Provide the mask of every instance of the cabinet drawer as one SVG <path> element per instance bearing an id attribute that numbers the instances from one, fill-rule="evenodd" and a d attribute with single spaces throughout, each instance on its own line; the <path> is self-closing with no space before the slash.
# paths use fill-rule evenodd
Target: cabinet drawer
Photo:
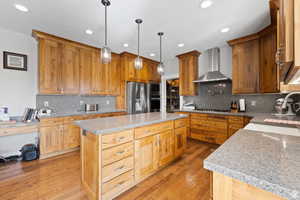
<path id="1" fill-rule="evenodd" d="M 227 132 L 227 123 L 224 124 L 224 123 L 209 121 L 205 121 L 207 122 L 203 122 L 196 124 L 198 123 L 193 123 L 191 127 L 193 129 L 203 130 L 219 132 L 219 133 L 226 134 Z"/>
<path id="2" fill-rule="evenodd" d="M 129 157 L 124 159 L 107 166 L 102 169 L 102 181 L 103 183 L 108 181 L 116 177 L 125 172 L 129 171 L 133 169 L 133 157 Z"/>
<path id="3" fill-rule="evenodd" d="M 120 132 L 107 135 L 103 135 L 102 138 L 102 149 L 104 149 L 115 146 L 129 142 L 133 140 L 133 129 L 129 130 L 128 130 Z"/>
<path id="4" fill-rule="evenodd" d="M 218 144 L 220 144 L 224 143 L 227 139 L 227 134 L 220 134 L 210 131 L 198 131 L 192 130 L 191 134 L 191 138 L 206 142 Z"/>
<path id="5" fill-rule="evenodd" d="M 131 187 L 133 186 L 134 182 L 133 172 L 132 170 L 130 171 L 125 173 L 121 175 L 102 185 L 102 199 L 105 200 L 110 200 L 114 198 Z"/>
<path id="6" fill-rule="evenodd" d="M 193 113 L 191 115 L 191 119 L 206 119 L 207 118 L 207 114 L 203 114 Z"/>
<path id="7" fill-rule="evenodd" d="M 175 128 L 186 127 L 188 126 L 188 119 L 186 118 L 182 119 L 175 120 Z"/>
<path id="8" fill-rule="evenodd" d="M 29 133 L 33 133 L 38 132 L 38 129 L 36 125 L 33 125 L 31 126 L 18 127 L 12 128 L 4 128 L 0 129 L 0 136 L 5 136 L 18 134 Z"/>
<path id="9" fill-rule="evenodd" d="M 171 129 L 173 129 L 173 121 L 167 121 L 169 122 L 165 122 L 157 124 L 146 126 L 138 128 L 135 129 L 135 138 L 137 139 L 145 137 L 161 132 Z"/>
<path id="10" fill-rule="evenodd" d="M 40 122 L 40 126 L 42 127 L 47 126 L 51 126 L 59 124 L 63 124 L 65 119 L 66 118 L 43 118 L 45 119 L 41 119 Z"/>
<path id="11" fill-rule="evenodd" d="M 102 162 L 103 166 L 105 166 L 112 163 L 128 157 L 133 155 L 133 143 L 130 142 L 130 143 L 123 144 L 119 146 L 104 150 L 103 149 L 102 156 L 103 158 Z"/>
<path id="12" fill-rule="evenodd" d="M 230 115 L 228 119 L 230 124 L 242 124 L 243 126 L 244 122 L 244 117 L 231 116 Z"/>

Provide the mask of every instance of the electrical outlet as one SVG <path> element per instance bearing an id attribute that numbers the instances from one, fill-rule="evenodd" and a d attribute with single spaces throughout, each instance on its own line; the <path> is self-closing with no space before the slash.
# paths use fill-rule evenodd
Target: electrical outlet
<path id="1" fill-rule="evenodd" d="M 251 106 L 256 106 L 256 104 L 257 102 L 253 100 L 252 102 L 251 100 Z"/>
<path id="2" fill-rule="evenodd" d="M 49 107 L 49 102 L 48 101 L 44 101 L 44 107 Z"/>
<path id="3" fill-rule="evenodd" d="M 109 99 L 108 101 L 107 99 L 106 104 L 109 105 L 110 103 Z"/>
<path id="4" fill-rule="evenodd" d="M 84 105 L 84 101 L 80 101 L 80 104 L 81 106 Z"/>

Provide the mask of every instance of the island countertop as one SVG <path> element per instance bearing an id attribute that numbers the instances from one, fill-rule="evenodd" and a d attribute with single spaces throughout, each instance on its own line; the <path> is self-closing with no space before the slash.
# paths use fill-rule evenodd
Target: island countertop
<path id="1" fill-rule="evenodd" d="M 204 168 L 238 180 L 261 189 L 271 192 L 289 200 L 300 200 L 300 137 L 261 132 L 246 130 L 240 130 L 213 153 L 204 161 Z"/>
<path id="2" fill-rule="evenodd" d="M 79 126 L 82 129 L 95 134 L 106 134 L 120 131 L 133 128 L 149 125 L 167 121 L 179 119 L 188 117 L 186 116 L 188 115 L 180 114 L 175 114 L 169 113 L 158 112 L 154 113 L 150 113 L 138 114 L 119 116 L 113 117 L 99 118 L 95 119 L 87 120 L 76 121 L 75 124 Z"/>

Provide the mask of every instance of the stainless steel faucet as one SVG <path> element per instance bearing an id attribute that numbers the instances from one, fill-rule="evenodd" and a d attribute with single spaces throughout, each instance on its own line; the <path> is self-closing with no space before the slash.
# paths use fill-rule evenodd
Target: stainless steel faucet
<path id="1" fill-rule="evenodd" d="M 282 105 L 282 109 L 286 109 L 287 108 L 288 98 L 296 94 L 300 94 L 300 92 L 292 92 L 290 93 L 286 96 Z"/>

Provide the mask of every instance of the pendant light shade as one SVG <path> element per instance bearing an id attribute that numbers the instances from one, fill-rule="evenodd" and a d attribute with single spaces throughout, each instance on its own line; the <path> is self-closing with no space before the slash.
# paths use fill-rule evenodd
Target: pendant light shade
<path id="1" fill-rule="evenodd" d="M 138 25 L 138 55 L 136 59 L 135 60 L 134 64 L 136 69 L 139 70 L 143 68 L 143 61 L 141 57 L 140 56 L 140 25 L 143 21 L 140 19 L 136 19 L 135 21 Z"/>
<path id="2" fill-rule="evenodd" d="M 160 62 L 157 68 L 157 72 L 161 75 L 165 74 L 164 73 L 164 68 L 165 68 L 163 63 L 162 60 L 162 37 L 164 34 L 163 32 L 159 32 L 158 35 L 160 38 Z"/>
<path id="3" fill-rule="evenodd" d="M 111 62 L 112 57 L 111 54 L 111 50 L 108 46 L 107 41 L 107 7 L 111 4 L 109 0 L 103 0 L 101 1 L 105 8 L 105 44 L 103 48 L 101 50 L 101 60 L 103 64 L 107 64 Z"/>

